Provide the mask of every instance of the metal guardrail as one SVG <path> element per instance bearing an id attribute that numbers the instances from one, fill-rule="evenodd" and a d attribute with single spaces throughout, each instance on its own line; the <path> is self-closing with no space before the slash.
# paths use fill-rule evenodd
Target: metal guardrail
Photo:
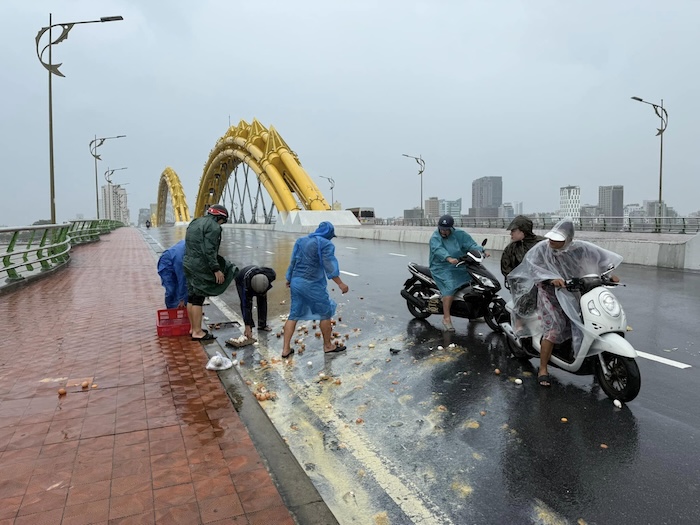
<path id="1" fill-rule="evenodd" d="M 611 232 L 660 233 L 694 234 L 700 232 L 700 217 L 631 217 L 627 218 L 607 217 L 590 218 L 584 217 L 573 220 L 577 231 Z M 510 223 L 512 219 L 508 218 L 473 218 L 455 217 L 455 226 L 465 228 L 491 228 L 504 230 Z M 429 218 L 425 219 L 376 219 L 368 225 L 413 226 L 436 227 L 438 218 Z M 549 230 L 560 219 L 548 218 L 531 218 L 535 230 Z"/>
<path id="2" fill-rule="evenodd" d="M 66 264 L 70 259 L 70 251 L 72 246 L 99 240 L 101 235 L 124 225 L 119 222 L 107 220 L 82 220 L 58 225 L 53 224 L 10 228 L 0 228 L 0 286 L 13 284 L 54 270 Z"/>

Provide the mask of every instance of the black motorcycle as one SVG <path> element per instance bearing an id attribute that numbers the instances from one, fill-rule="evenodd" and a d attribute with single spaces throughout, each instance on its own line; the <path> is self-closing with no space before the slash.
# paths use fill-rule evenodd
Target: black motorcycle
<path id="1" fill-rule="evenodd" d="M 455 293 L 450 314 L 455 317 L 466 318 L 470 320 L 482 318 L 494 332 L 502 332 L 500 323 L 509 321 L 510 317 L 506 309 L 506 302 L 498 294 L 501 286 L 497 278 L 487 269 L 483 265 L 484 256 L 482 252 L 476 249 L 472 249 L 461 257 L 457 267 L 461 267 L 471 276 L 471 280 Z M 443 314 L 442 297 L 428 267 L 411 262 L 407 265 L 411 276 L 407 279 L 400 294 L 406 299 L 408 310 L 415 318 L 425 319 L 432 315 Z M 487 243 L 484 239 L 482 246 Z"/>

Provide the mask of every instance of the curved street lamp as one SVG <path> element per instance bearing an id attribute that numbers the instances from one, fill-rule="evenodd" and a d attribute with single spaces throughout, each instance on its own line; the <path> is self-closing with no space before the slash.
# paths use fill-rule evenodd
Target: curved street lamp
<path id="1" fill-rule="evenodd" d="M 320 177 L 325 179 L 329 181 L 330 185 L 331 195 L 331 210 L 335 209 L 334 208 L 334 202 L 333 191 L 335 183 L 333 179 L 329 177 L 321 176 Z"/>
<path id="2" fill-rule="evenodd" d="M 98 178 L 98 160 L 101 160 L 101 158 L 97 153 L 97 149 L 107 140 L 112 139 L 123 138 L 127 135 L 121 135 L 110 137 L 106 137 L 98 138 L 95 134 L 95 139 L 90 142 L 89 146 L 91 155 L 95 158 L 95 183 L 96 201 L 96 205 L 97 219 L 99 220 L 100 216 L 99 209 L 99 201 Z"/>
<path id="3" fill-rule="evenodd" d="M 421 212 L 420 214 L 421 222 L 421 226 L 424 218 L 424 213 L 423 208 L 424 204 L 423 199 L 423 182 L 422 175 L 424 171 L 425 167 L 425 162 L 422 158 L 422 154 L 417 157 L 405 154 L 402 154 L 403 156 L 414 159 L 418 163 L 419 167 L 418 173 L 420 177 L 420 208 Z"/>
<path id="4" fill-rule="evenodd" d="M 83 24 L 98 23 L 124 20 L 122 16 L 118 16 L 102 17 L 97 20 L 52 24 L 52 15 L 50 12 L 49 19 L 49 25 L 40 29 L 35 37 L 37 56 L 41 63 L 49 71 L 49 101 L 48 105 L 49 113 L 49 150 L 50 172 L 51 223 L 56 224 L 55 199 L 54 172 L 53 126 L 52 113 L 52 75 L 64 77 L 59 68 L 63 63 L 53 64 L 52 59 L 52 46 L 66 40 L 70 31 L 75 25 Z M 41 38 L 48 30 L 49 43 L 40 50 L 39 46 Z M 60 26 L 62 29 L 60 36 L 54 40 L 52 37 L 52 28 Z M 43 54 L 48 48 L 48 63 L 43 61 Z"/>
<path id="5" fill-rule="evenodd" d="M 111 178 L 113 173 L 116 171 L 125 170 L 129 168 L 127 167 L 120 167 L 122 168 L 110 169 L 108 168 L 104 175 L 106 181 L 110 184 L 112 184 Z"/>
<path id="6" fill-rule="evenodd" d="M 657 130 L 656 136 L 660 136 L 660 149 L 659 172 L 659 183 L 658 206 L 658 211 L 656 219 L 656 232 L 660 232 L 660 219 L 663 212 L 662 201 L 662 185 L 663 163 L 663 136 L 668 124 L 668 113 L 663 106 L 663 99 L 661 99 L 661 104 L 659 105 L 646 101 L 639 97 L 634 96 L 630 99 L 652 106 L 654 109 L 655 113 L 660 119 L 660 126 Z"/>

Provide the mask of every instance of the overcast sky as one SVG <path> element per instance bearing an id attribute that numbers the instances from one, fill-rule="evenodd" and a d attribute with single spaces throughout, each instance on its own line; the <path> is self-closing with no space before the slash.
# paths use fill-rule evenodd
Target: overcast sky
<path id="1" fill-rule="evenodd" d="M 471 180 L 484 176 L 502 176 L 504 201 L 523 201 L 525 212 L 557 210 L 561 185 L 580 185 L 583 204 L 597 204 L 598 185 L 624 184 L 626 204 L 657 199 L 659 180 L 659 141 L 652 107 L 630 100 L 631 95 L 664 104 L 670 115 L 664 141 L 663 199 L 683 216 L 700 209 L 698 128 L 700 122 L 699 1 L 674 0 L 499 0 L 353 1 L 269 0 L 263 1 L 1 0 L 0 79 L 2 94 L 0 125 L 0 225 L 24 225 L 50 216 L 48 142 L 48 74 L 37 58 L 34 38 L 52 11 L 54 24 L 121 14 L 125 21 L 75 26 L 67 40 L 53 47 L 53 60 L 67 77 L 53 79 L 56 207 L 58 221 L 95 216 L 95 173 L 88 145 L 95 136 L 128 135 L 125 139 L 107 141 L 100 149 L 99 182 L 107 168 L 129 167 L 114 174 L 113 180 L 126 185 L 133 221 L 141 208 L 156 201 L 159 176 L 168 165 L 179 174 L 192 212 L 204 164 L 217 139 L 241 119 L 274 126 L 330 201 L 328 177 L 335 179 L 334 197 L 345 207 L 372 206 L 380 217 L 399 216 L 405 208 L 419 207 L 421 186 L 415 163 L 401 154 L 423 155 L 423 198 L 463 199 L 463 210 L 471 205 Z"/>

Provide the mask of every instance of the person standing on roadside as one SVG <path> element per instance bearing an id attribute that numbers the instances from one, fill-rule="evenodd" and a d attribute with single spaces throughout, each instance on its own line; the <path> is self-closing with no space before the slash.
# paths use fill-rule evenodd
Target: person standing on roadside
<path id="1" fill-rule="evenodd" d="M 253 319 L 253 299 L 256 298 L 257 305 L 258 331 L 271 331 L 272 329 L 267 323 L 267 291 L 272 288 L 272 283 L 276 278 L 276 273 L 273 268 L 251 265 L 243 268 L 239 271 L 235 278 L 236 286 L 239 297 L 241 307 L 241 311 L 245 327 L 244 336 L 248 339 L 252 339 L 252 330 L 255 326 Z"/>
<path id="2" fill-rule="evenodd" d="M 344 295 L 349 289 L 339 276 L 339 266 L 331 239 L 335 237 L 334 227 L 329 221 L 322 221 L 314 232 L 297 240 L 294 246 L 289 266 L 286 273 L 286 285 L 290 288 L 291 296 L 290 312 L 283 330 L 283 345 L 282 358 L 287 358 L 296 351 L 291 346 L 291 341 L 298 320 L 320 320 L 320 328 L 323 339 L 325 353 L 338 352 L 347 349 L 342 345 L 334 345 L 331 340 L 331 319 L 335 313 L 337 304 L 329 297 L 327 289 L 327 280 L 333 280 Z"/>
<path id="3" fill-rule="evenodd" d="M 210 206 L 204 216 L 194 219 L 187 228 L 183 264 L 188 287 L 188 300 L 187 308 L 192 330 L 191 337 L 193 341 L 206 341 L 215 339 L 215 336 L 202 328 L 203 312 L 203 304 L 206 297 L 219 295 L 225 291 L 237 274 L 238 268 L 218 254 L 221 241 L 222 230 L 221 225 L 227 222 L 229 215 L 225 207 L 218 204 Z"/>

